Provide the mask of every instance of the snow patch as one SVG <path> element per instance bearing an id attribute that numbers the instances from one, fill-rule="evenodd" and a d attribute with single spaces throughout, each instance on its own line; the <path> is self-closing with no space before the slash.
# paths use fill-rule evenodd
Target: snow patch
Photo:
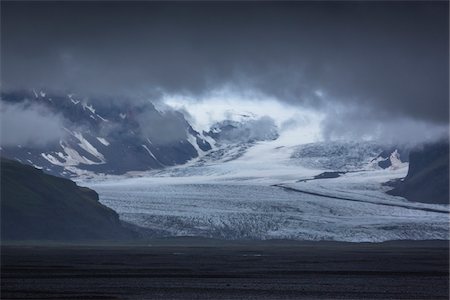
<path id="1" fill-rule="evenodd" d="M 101 143 L 106 146 L 109 146 L 110 144 L 106 139 L 101 137 L 97 137 L 97 140 Z"/>
<path id="2" fill-rule="evenodd" d="M 51 155 L 52 154 L 41 153 L 41 156 L 54 165 L 63 165 L 60 161 Z"/>
<path id="3" fill-rule="evenodd" d="M 68 96 L 72 103 L 76 105 L 76 104 L 81 103 L 79 102 L 81 101 L 77 100 L 74 99 L 72 94 L 69 94 Z"/>
<path id="4" fill-rule="evenodd" d="M 91 144 L 85 139 L 81 133 L 75 132 L 72 134 L 78 139 L 80 143 L 78 144 L 81 148 L 85 150 L 101 161 L 101 163 L 104 163 L 105 161 L 103 154 L 102 154 Z"/>
<path id="5" fill-rule="evenodd" d="M 57 159 L 51 154 L 41 153 L 41 156 L 51 163 L 55 165 L 66 167 L 71 166 L 75 166 L 80 164 L 93 165 L 99 163 L 94 162 L 79 154 L 76 150 L 71 148 L 67 144 L 60 140 L 60 145 L 64 153 L 59 152 L 55 153 L 65 162 L 62 162 Z"/>
<path id="6" fill-rule="evenodd" d="M 198 157 L 204 155 L 205 152 L 198 146 L 196 137 L 195 137 L 191 134 L 188 131 L 187 135 L 187 139 L 190 144 L 196 149 Z"/>
<path id="7" fill-rule="evenodd" d="M 109 121 L 98 114 L 95 115 L 102 120 L 102 121 L 107 122 Z"/>
<path id="8" fill-rule="evenodd" d="M 394 170 L 404 168 L 408 166 L 408 163 L 406 163 L 402 162 L 400 158 L 400 154 L 398 153 L 397 148 L 390 156 L 391 166 L 390 168 Z"/>
<path id="9" fill-rule="evenodd" d="M 155 161 L 158 161 L 156 157 L 155 156 L 151 151 L 146 145 L 142 145 L 142 146 L 149 154 Z"/>
<path id="10" fill-rule="evenodd" d="M 83 103 L 82 105 L 84 110 L 88 109 L 91 113 L 95 114 L 95 110 L 92 105 L 88 105 L 87 103 Z"/>

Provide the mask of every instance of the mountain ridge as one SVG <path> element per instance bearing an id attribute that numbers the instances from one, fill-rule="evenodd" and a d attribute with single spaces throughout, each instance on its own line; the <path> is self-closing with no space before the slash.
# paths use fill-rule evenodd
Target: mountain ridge
<path id="1" fill-rule="evenodd" d="M 142 171 L 161 168 L 184 163 L 193 158 L 198 157 L 199 152 L 211 149 L 210 143 L 202 134 L 194 130 L 181 113 L 175 111 L 159 112 L 150 101 L 143 101 L 132 106 L 125 101 L 108 101 L 108 99 L 97 99 L 90 102 L 82 98 L 76 98 L 71 94 L 62 96 L 43 92 L 20 92 L 2 93 L 2 103 L 9 105 L 21 104 L 26 109 L 33 105 L 43 106 L 51 114 L 61 114 L 65 122 L 61 125 L 65 135 L 58 140 L 38 147 L 34 145 L 2 145 L 0 152 L 3 157 L 13 159 L 42 168 L 50 174 L 67 177 L 72 177 L 84 172 L 89 172 L 111 174 L 123 174 L 130 171 Z M 159 131 L 154 128 L 160 128 L 165 131 Z"/>

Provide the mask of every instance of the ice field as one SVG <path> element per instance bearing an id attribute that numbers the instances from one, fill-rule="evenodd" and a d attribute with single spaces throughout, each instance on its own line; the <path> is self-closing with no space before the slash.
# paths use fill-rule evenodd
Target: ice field
<path id="1" fill-rule="evenodd" d="M 405 177 L 408 164 L 402 164 L 385 170 L 374 167 L 371 161 L 377 150 L 375 146 L 362 147 L 322 144 L 284 147 L 274 142 L 259 142 L 253 146 L 240 146 L 216 150 L 185 165 L 139 174 L 129 177 L 112 177 L 87 183 L 99 193 L 101 202 L 117 211 L 122 220 L 150 229 L 155 236 L 198 236 L 231 239 L 271 239 L 332 240 L 358 242 L 376 242 L 401 239 L 448 239 L 449 207 L 444 205 L 414 203 L 400 197 L 391 196 L 385 193 L 389 188 L 382 184 L 392 179 Z M 313 179 L 314 175 L 330 170 L 348 172 L 336 178 Z"/>

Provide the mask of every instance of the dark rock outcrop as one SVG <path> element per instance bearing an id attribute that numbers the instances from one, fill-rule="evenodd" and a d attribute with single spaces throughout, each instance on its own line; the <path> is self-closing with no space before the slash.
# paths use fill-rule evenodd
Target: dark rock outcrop
<path id="1" fill-rule="evenodd" d="M 49 175 L 44 173 L 40 170 L 28 165 L 24 165 L 18 162 L 1 158 L 1 241 L 23 240 L 72 241 L 99 240 L 122 240 L 136 238 L 136 233 L 123 226 L 116 212 L 100 203 L 96 192 L 88 188 L 77 186 L 74 181 Z"/>
<path id="2" fill-rule="evenodd" d="M 449 142 L 447 141 L 424 145 L 411 151 L 409 155 L 409 168 L 407 176 L 401 181 L 394 183 L 394 189 L 388 192 L 389 194 L 404 197 L 411 201 L 428 203 L 445 204 L 449 204 Z"/>

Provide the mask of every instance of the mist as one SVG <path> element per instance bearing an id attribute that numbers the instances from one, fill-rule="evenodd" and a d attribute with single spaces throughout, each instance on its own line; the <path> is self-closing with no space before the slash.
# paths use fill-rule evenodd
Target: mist
<path id="1" fill-rule="evenodd" d="M 235 112 L 252 101 L 255 112 L 269 100 L 296 112 L 314 112 L 310 116 L 322 116 L 321 135 L 324 139 L 347 138 L 393 140 L 416 143 L 442 135 L 449 123 L 448 83 L 449 51 L 448 2 L 335 2 L 296 2 L 268 3 L 202 2 L 187 3 L 169 2 L 131 2 L 124 6 L 122 2 L 21 2 L 2 3 L 2 52 L 2 91 L 37 88 L 62 93 L 74 93 L 105 102 L 128 102 L 136 106 L 145 101 L 166 103 L 168 98 L 188 98 L 192 107 L 205 104 L 221 111 L 221 103 L 227 104 L 230 95 L 237 95 L 241 102 L 235 102 Z M 265 114 L 280 124 L 303 123 L 304 113 L 289 117 L 275 116 L 271 110 Z M 204 127 L 219 119 L 212 111 L 207 122 L 203 116 L 192 121 Z M 154 124 L 142 117 L 139 122 L 149 127 L 143 131 L 154 131 Z M 312 117 L 311 127 L 317 128 L 317 118 Z M 217 95 L 217 91 L 227 90 L 229 95 Z M 177 107 L 187 113 L 194 109 Z"/>
<path id="2" fill-rule="evenodd" d="M 0 138 L 2 146 L 32 146 L 43 147 L 51 143 L 57 142 L 66 135 L 64 129 L 64 119 L 61 115 L 53 113 L 45 106 L 29 102 L 24 102 L 12 104 L 1 102 L 0 110 L 1 128 L 1 134 Z"/>

